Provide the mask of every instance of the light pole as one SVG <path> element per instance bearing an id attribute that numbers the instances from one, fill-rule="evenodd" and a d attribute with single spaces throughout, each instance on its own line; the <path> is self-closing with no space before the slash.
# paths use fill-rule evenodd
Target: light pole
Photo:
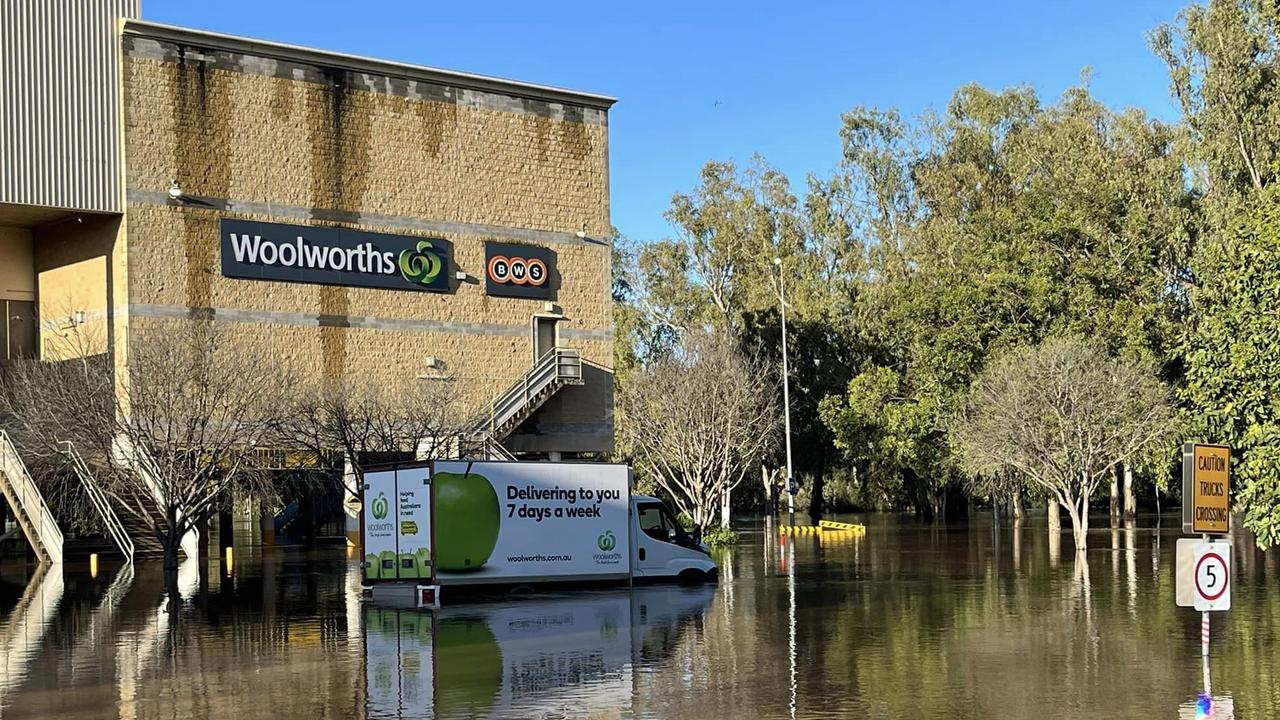
<path id="1" fill-rule="evenodd" d="M 784 422 L 789 525 L 795 525 L 795 512 L 794 503 L 796 488 L 793 474 L 791 444 L 789 401 L 789 374 L 785 293 L 785 274 L 782 267 L 782 261 L 781 257 L 774 257 L 774 263 L 779 269 L 779 280 L 782 332 L 782 345 L 784 400 Z"/>

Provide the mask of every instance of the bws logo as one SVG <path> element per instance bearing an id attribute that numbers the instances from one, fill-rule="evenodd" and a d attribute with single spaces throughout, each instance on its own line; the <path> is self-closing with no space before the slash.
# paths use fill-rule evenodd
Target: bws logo
<path id="1" fill-rule="evenodd" d="M 556 254 L 549 248 L 525 244 L 486 242 L 484 272 L 486 294 L 491 296 L 538 299 L 551 299 L 553 281 L 556 270 Z"/>
<path id="2" fill-rule="evenodd" d="M 487 266 L 488 278 L 493 282 L 501 284 L 522 285 L 541 287 L 547 282 L 548 270 L 544 261 L 538 258 L 510 257 L 503 255 L 495 255 L 489 259 Z"/>
<path id="3" fill-rule="evenodd" d="M 616 546 L 616 539 L 611 530 L 605 532 L 598 536 L 597 545 L 602 552 L 611 552 Z"/>
<path id="4" fill-rule="evenodd" d="M 401 252 L 398 259 L 398 266 L 401 274 L 407 281 L 423 285 L 430 285 L 439 275 L 443 267 L 443 260 L 429 241 L 424 240 L 417 243 L 416 249 L 406 249 Z"/>
<path id="5" fill-rule="evenodd" d="M 379 493 L 378 497 L 372 502 L 372 513 L 375 519 L 382 520 L 387 516 L 388 508 L 388 501 L 384 493 Z"/>

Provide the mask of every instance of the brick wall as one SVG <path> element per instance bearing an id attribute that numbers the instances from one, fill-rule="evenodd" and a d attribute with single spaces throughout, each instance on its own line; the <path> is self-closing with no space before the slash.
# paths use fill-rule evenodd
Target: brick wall
<path id="1" fill-rule="evenodd" d="M 604 111 L 432 84 L 133 35 L 125 37 L 124 83 L 128 237 L 127 278 L 130 327 L 141 330 L 211 316 L 234 327 L 232 352 L 279 352 L 295 359 L 311 378 L 358 378 L 395 385 L 429 373 L 424 358 L 439 357 L 470 403 L 478 408 L 522 374 L 532 359 L 531 316 L 543 310 L 543 301 L 485 296 L 483 282 L 455 282 L 449 293 L 408 292 L 223 278 L 220 273 L 218 218 L 227 217 L 447 238 L 453 244 L 456 267 L 479 279 L 485 240 L 529 242 L 554 250 L 560 277 L 553 299 L 565 316 L 565 345 L 579 348 L 596 370 L 588 385 L 554 399 L 522 433 L 524 450 L 604 450 L 612 443 L 610 248 L 574 237 L 579 229 L 596 238 L 609 233 L 606 118 Z M 164 194 L 175 179 L 193 202 L 175 204 Z"/>

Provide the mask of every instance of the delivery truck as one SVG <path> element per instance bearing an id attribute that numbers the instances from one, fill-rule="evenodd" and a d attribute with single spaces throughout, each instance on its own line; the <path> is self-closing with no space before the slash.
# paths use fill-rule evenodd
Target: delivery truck
<path id="1" fill-rule="evenodd" d="M 361 477 L 365 582 L 371 587 L 389 584 L 445 588 L 510 587 L 557 583 L 624 583 L 672 580 L 692 582 L 716 579 L 717 569 L 705 547 L 685 531 L 669 508 L 658 498 L 631 494 L 631 468 L 623 464 L 556 462 L 515 462 L 450 460 L 405 464 L 369 469 Z"/>

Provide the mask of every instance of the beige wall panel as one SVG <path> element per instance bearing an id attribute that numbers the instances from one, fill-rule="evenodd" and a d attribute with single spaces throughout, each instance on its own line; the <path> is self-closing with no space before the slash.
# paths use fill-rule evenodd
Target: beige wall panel
<path id="1" fill-rule="evenodd" d="M 31 231 L 26 228 L 6 227 L 0 226 L 0 299 L 31 301 L 35 299 L 35 280 L 32 238 Z"/>

